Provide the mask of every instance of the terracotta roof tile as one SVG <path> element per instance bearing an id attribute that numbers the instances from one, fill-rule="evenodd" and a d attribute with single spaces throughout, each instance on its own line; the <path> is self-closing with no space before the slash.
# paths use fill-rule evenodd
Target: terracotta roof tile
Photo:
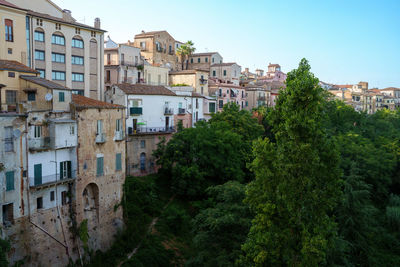
<path id="1" fill-rule="evenodd" d="M 39 73 L 39 72 L 19 62 L 12 60 L 0 60 L 0 70 L 9 70 L 21 72 L 32 73 Z"/>
<path id="2" fill-rule="evenodd" d="M 109 109 L 126 108 L 123 106 L 109 103 L 97 100 L 83 96 L 75 94 L 73 94 L 72 97 L 72 105 L 80 109 L 98 108 Z"/>
<path id="3" fill-rule="evenodd" d="M 140 95 L 159 95 L 176 96 L 176 94 L 170 90 L 163 86 L 157 86 L 142 84 L 129 84 L 125 83 L 123 84 L 117 84 L 115 85 L 127 94 Z"/>
<path id="4" fill-rule="evenodd" d="M 42 86 L 51 89 L 68 90 L 72 90 L 70 88 L 63 86 L 55 82 L 39 77 L 35 76 L 21 75 L 20 78 L 25 80 Z"/>

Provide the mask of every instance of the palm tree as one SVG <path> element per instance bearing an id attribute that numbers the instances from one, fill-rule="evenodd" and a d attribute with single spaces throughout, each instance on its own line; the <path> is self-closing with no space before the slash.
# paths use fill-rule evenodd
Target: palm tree
<path id="1" fill-rule="evenodd" d="M 186 53 L 186 49 L 185 44 L 181 45 L 176 51 L 176 55 L 180 58 L 181 62 L 181 67 L 183 68 L 181 68 L 183 71 L 184 67 L 184 60 L 186 56 L 185 53 Z"/>
<path id="2" fill-rule="evenodd" d="M 180 57 L 182 66 L 182 71 L 184 68 L 184 62 L 186 59 L 186 69 L 188 69 L 188 63 L 190 55 L 194 54 L 193 53 L 196 49 L 193 42 L 189 40 L 190 41 L 188 41 L 180 46 L 177 50 L 176 53 L 176 55 Z"/>

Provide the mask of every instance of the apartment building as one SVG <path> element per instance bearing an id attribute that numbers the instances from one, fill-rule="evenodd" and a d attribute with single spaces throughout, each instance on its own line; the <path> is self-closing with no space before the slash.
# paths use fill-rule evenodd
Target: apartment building
<path id="1" fill-rule="evenodd" d="M 269 86 L 263 86 L 249 85 L 245 87 L 246 95 L 246 109 L 249 110 L 263 106 L 270 106 L 270 104 L 271 90 Z"/>
<path id="2" fill-rule="evenodd" d="M 157 66 L 165 66 L 172 70 L 181 70 L 181 62 L 179 58 L 176 54 L 176 50 L 179 48 L 182 43 L 176 40 L 166 31 L 154 31 L 148 32 L 142 31 L 141 33 L 134 36 L 134 41 L 132 42 L 128 41 L 128 45 L 131 45 L 140 48 L 142 57 L 152 65 Z"/>
<path id="3" fill-rule="evenodd" d="M 241 110 L 246 108 L 247 100 L 246 92 L 244 87 L 239 86 L 219 80 L 213 79 L 209 79 L 209 92 L 210 96 L 216 96 L 217 111 L 222 111 L 224 105 L 232 102 L 238 104 Z"/>
<path id="4" fill-rule="evenodd" d="M 157 168 L 152 152 L 157 148 L 157 144 L 164 138 L 169 139 L 176 130 L 179 123 L 184 127 L 192 127 L 198 121 L 204 119 L 203 112 L 203 97 L 193 92 L 193 88 L 189 87 L 182 88 L 174 87 L 175 92 L 163 86 L 155 86 L 140 84 L 117 84 L 106 92 L 106 96 L 107 102 L 126 106 L 127 162 L 127 174 L 136 176 L 140 175 L 144 175 L 155 172 Z"/>
<path id="5" fill-rule="evenodd" d="M 208 88 L 208 84 L 209 72 L 204 70 L 190 69 L 192 70 L 186 70 L 170 72 L 169 75 L 169 82 L 171 86 L 182 85 L 187 85 L 193 87 L 195 92 L 204 96 L 208 96 L 209 95 Z"/>
<path id="6" fill-rule="evenodd" d="M 140 80 L 140 84 L 141 83 L 149 85 L 155 85 L 168 86 L 169 84 L 169 68 L 165 66 L 155 66 L 150 64 L 146 61 L 144 62 L 143 73 L 144 73 L 143 80 Z"/>
<path id="7" fill-rule="evenodd" d="M 143 61 L 140 54 L 140 49 L 135 47 L 124 44 L 118 44 L 113 41 L 109 37 L 104 46 L 104 58 L 105 80 L 105 86 L 106 90 L 110 88 L 112 84 L 123 83 L 129 83 L 131 84 L 143 82 L 144 79 L 143 74 Z"/>
<path id="8" fill-rule="evenodd" d="M 30 67 L 39 71 L 41 77 L 55 82 L 65 87 L 72 88 L 74 92 L 98 99 L 102 99 L 104 87 L 103 46 L 104 40 L 104 31 L 100 29 L 100 19 L 96 18 L 93 26 L 86 25 L 78 22 L 71 16 L 71 11 L 62 9 L 49 0 L 38 0 L 34 1 L 26 0 L 8 0 L 8 2 L 16 6 L 20 10 L 26 12 L 26 17 L 23 23 L 17 22 L 12 25 L 24 25 L 25 29 L 20 32 L 24 34 L 24 43 L 26 47 L 26 60 L 21 61 Z"/>
<path id="9" fill-rule="evenodd" d="M 221 64 L 223 61 L 223 57 L 217 52 L 208 52 L 206 53 L 195 53 L 189 56 L 189 58 L 188 69 L 195 70 L 203 70 L 209 72 L 210 72 L 210 68 L 212 64 Z"/>
<path id="10" fill-rule="evenodd" d="M 71 105 L 72 118 L 78 122 L 76 132 L 78 136 L 79 150 L 77 161 L 77 177 L 74 187 L 74 193 L 73 206 L 76 213 L 76 221 L 78 225 L 83 221 L 87 219 L 89 239 L 88 244 L 90 249 L 95 251 L 108 249 L 111 245 L 117 232 L 123 228 L 122 207 L 117 206 L 122 200 L 125 177 L 125 137 L 124 133 L 125 125 L 125 107 L 104 102 L 78 95 L 73 95 Z"/>
<path id="11" fill-rule="evenodd" d="M 236 63 L 218 63 L 216 64 L 212 64 L 210 68 L 210 77 L 222 80 L 227 83 L 231 83 L 238 86 L 240 81 L 241 70 L 241 66 L 240 66 Z"/>

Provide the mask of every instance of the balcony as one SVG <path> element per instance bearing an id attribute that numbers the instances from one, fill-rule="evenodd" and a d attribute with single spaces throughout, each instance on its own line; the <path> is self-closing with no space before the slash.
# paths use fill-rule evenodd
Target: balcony
<path id="1" fill-rule="evenodd" d="M 142 115 L 143 109 L 142 107 L 131 107 L 130 110 L 130 114 L 131 116 L 135 116 Z"/>
<path id="2" fill-rule="evenodd" d="M 49 137 L 43 137 L 39 138 L 29 138 L 28 140 L 28 144 L 29 150 L 34 151 L 38 151 L 51 149 L 51 138 Z"/>
<path id="3" fill-rule="evenodd" d="M 131 127 L 128 128 L 128 133 L 129 135 L 146 134 L 154 134 L 167 133 L 171 133 L 175 132 L 175 128 L 172 126 L 170 127 L 139 127 L 135 130 L 131 129 L 133 128 Z"/>
<path id="4" fill-rule="evenodd" d="M 129 61 L 121 60 L 120 65 L 125 66 L 132 67 L 136 67 L 140 64 L 137 62 L 133 61 Z"/>
<path id="5" fill-rule="evenodd" d="M 106 138 L 105 133 L 100 133 L 96 135 L 95 142 L 98 144 L 104 143 L 106 142 Z"/>
<path id="6" fill-rule="evenodd" d="M 173 115 L 174 113 L 173 108 L 167 107 L 165 107 L 164 110 L 164 115 Z"/>
<path id="7" fill-rule="evenodd" d="M 169 55 L 175 55 L 175 51 L 174 50 L 170 50 L 172 51 L 169 51 Z"/>
<path id="8" fill-rule="evenodd" d="M 209 80 L 205 79 L 199 79 L 201 85 L 203 85 L 207 84 L 207 81 Z"/>
<path id="9" fill-rule="evenodd" d="M 178 114 L 181 115 L 187 114 L 186 113 L 186 109 L 182 108 L 179 108 L 178 110 Z"/>
<path id="10" fill-rule="evenodd" d="M 123 131 L 116 131 L 115 134 L 114 140 L 116 141 L 120 141 L 124 140 L 125 136 Z"/>
<path id="11" fill-rule="evenodd" d="M 29 177 L 30 185 L 30 189 L 37 190 L 48 188 L 52 187 L 56 185 L 60 185 L 64 184 L 73 183 L 76 177 L 77 171 L 75 170 L 71 170 L 71 171 L 67 177 L 60 177 L 60 173 L 42 176 L 41 178 Z"/>

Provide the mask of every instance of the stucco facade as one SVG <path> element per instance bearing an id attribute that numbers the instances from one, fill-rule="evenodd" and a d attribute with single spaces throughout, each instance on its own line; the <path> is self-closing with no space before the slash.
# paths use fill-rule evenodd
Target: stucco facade
<path id="1" fill-rule="evenodd" d="M 209 95 L 208 90 L 208 80 L 209 76 L 207 71 L 197 70 L 185 70 L 181 71 L 175 72 L 170 72 L 169 77 L 169 82 L 171 86 L 178 85 L 182 85 L 184 84 L 190 86 L 194 88 L 196 93 L 206 96 L 208 96 Z"/>
<path id="2" fill-rule="evenodd" d="M 190 55 L 189 59 L 188 68 L 194 70 L 192 69 L 197 69 L 204 70 L 208 72 L 210 72 L 210 68 L 212 64 L 221 64 L 223 61 L 223 57 L 217 52 L 208 52 L 206 53 L 197 53 Z"/>
<path id="3" fill-rule="evenodd" d="M 147 64 L 144 64 L 144 69 L 143 74 L 144 72 L 143 80 L 144 78 L 143 82 L 142 80 L 139 82 L 149 85 L 160 85 L 167 86 L 169 83 L 169 77 L 168 79 L 169 72 L 169 68 L 160 66 L 155 66 Z"/>
<path id="4" fill-rule="evenodd" d="M 241 66 L 235 63 L 219 63 L 217 64 L 212 64 L 210 68 L 210 77 L 214 78 L 219 79 L 225 82 L 234 84 L 235 85 L 239 85 L 241 72 Z"/>

